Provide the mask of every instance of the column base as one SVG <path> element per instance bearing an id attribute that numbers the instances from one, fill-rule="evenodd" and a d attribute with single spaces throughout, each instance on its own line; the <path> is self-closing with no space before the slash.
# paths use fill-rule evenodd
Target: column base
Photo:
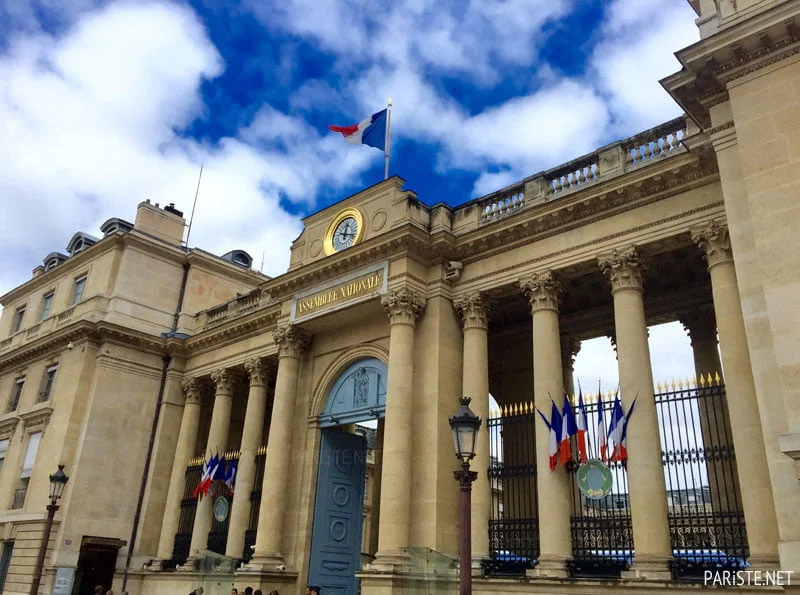
<path id="1" fill-rule="evenodd" d="M 238 560 L 207 550 L 198 550 L 188 557 L 184 564 L 175 568 L 179 572 L 219 572 L 232 573 L 235 569 L 236 564 Z"/>
<path id="2" fill-rule="evenodd" d="M 633 559 L 633 563 L 630 569 L 621 572 L 621 578 L 628 580 L 651 580 L 668 581 L 672 579 L 672 573 L 670 567 L 672 556 L 642 556 L 636 555 Z"/>
<path id="3" fill-rule="evenodd" d="M 554 556 L 540 556 L 538 563 L 535 568 L 526 571 L 526 576 L 542 578 L 567 578 L 569 574 L 567 567 L 568 556 Z"/>
<path id="4" fill-rule="evenodd" d="M 480 556 L 473 556 L 471 563 L 471 573 L 473 577 L 484 577 L 484 567 L 483 563 L 489 559 L 489 557 L 485 555 Z"/>
<path id="5" fill-rule="evenodd" d="M 776 554 L 768 555 L 751 554 L 747 561 L 751 564 L 748 570 L 774 571 L 783 569 L 782 568 L 779 560 Z"/>
<path id="6" fill-rule="evenodd" d="M 145 565 L 144 570 L 151 572 L 162 572 L 164 569 L 164 564 L 170 559 L 166 558 L 159 558 L 151 560 L 148 564 Z"/>
<path id="7" fill-rule="evenodd" d="M 250 562 L 242 566 L 241 570 L 249 572 L 284 572 L 287 570 L 283 556 L 278 552 L 269 552 L 265 553 L 255 553 Z"/>
<path id="8" fill-rule="evenodd" d="M 368 565 L 367 570 L 373 572 L 396 574 L 402 574 L 409 573 L 412 569 L 412 562 L 411 557 L 406 550 L 396 550 L 380 552 L 376 553 L 374 561 Z"/>

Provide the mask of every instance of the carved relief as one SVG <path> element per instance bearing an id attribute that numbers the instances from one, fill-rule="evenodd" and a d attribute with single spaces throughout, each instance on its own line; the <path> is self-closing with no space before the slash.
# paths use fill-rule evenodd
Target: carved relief
<path id="1" fill-rule="evenodd" d="M 720 223 L 716 220 L 712 220 L 703 227 L 694 229 L 690 233 L 692 239 L 704 252 L 709 269 L 718 264 L 728 262 L 732 262 L 733 257 L 728 228 L 727 225 Z"/>
<path id="2" fill-rule="evenodd" d="M 559 296 L 563 291 L 561 284 L 551 271 L 544 272 L 535 274 L 519 281 L 520 287 L 530 302 L 532 313 L 541 310 L 553 310 L 558 311 L 559 301 Z"/>
<path id="3" fill-rule="evenodd" d="M 605 255 L 598 258 L 598 264 L 605 276 L 609 279 L 613 292 L 624 289 L 633 289 L 641 291 L 643 287 L 643 272 L 647 269 L 647 265 L 634 245 L 624 249 L 614 249 L 609 255 Z"/>
<path id="4" fill-rule="evenodd" d="M 469 328 L 477 328 L 486 329 L 490 312 L 490 306 L 478 291 L 463 297 L 454 301 L 453 306 L 457 311 L 463 322 L 463 327 L 465 330 Z"/>
<path id="5" fill-rule="evenodd" d="M 253 358 L 244 362 L 244 366 L 249 376 L 249 381 L 251 386 L 265 386 L 273 376 L 275 369 L 275 361 L 271 359 Z"/>
<path id="6" fill-rule="evenodd" d="M 288 325 L 280 328 L 273 331 L 273 338 L 275 343 L 279 348 L 279 357 L 290 357 L 299 358 L 308 347 L 311 341 L 311 335 L 308 331 L 293 325 Z"/>
<path id="7" fill-rule="evenodd" d="M 215 384 L 215 389 L 217 394 L 231 394 L 232 392 L 233 376 L 230 370 L 224 368 L 213 371 L 210 376 Z"/>
<path id="8" fill-rule="evenodd" d="M 417 293 L 405 287 L 400 289 L 391 291 L 382 297 L 381 301 L 385 311 L 392 325 L 397 324 L 401 324 L 414 325 L 416 320 L 424 307 L 425 303 L 424 299 Z"/>
<path id="9" fill-rule="evenodd" d="M 185 404 L 200 404 L 202 400 L 202 385 L 198 378 L 191 378 L 186 380 L 182 383 L 182 387 L 185 397 Z"/>

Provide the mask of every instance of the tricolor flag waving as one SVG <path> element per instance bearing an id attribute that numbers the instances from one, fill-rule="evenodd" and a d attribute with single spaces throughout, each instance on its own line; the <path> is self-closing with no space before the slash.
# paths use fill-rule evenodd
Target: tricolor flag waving
<path id="1" fill-rule="evenodd" d="M 238 469 L 238 459 L 234 459 L 229 461 L 227 467 L 225 475 L 225 484 L 230 490 L 233 495 L 236 477 Z"/>
<path id="2" fill-rule="evenodd" d="M 388 170 L 390 153 L 391 123 L 391 112 L 392 102 L 390 97 L 387 108 L 375 113 L 356 124 L 345 126 L 330 125 L 329 130 L 340 133 L 348 143 L 357 145 L 362 144 L 374 147 L 384 151 L 385 161 L 384 179 L 388 179 Z"/>
<path id="3" fill-rule="evenodd" d="M 560 439 L 560 461 L 562 465 L 566 465 L 571 459 L 572 454 L 571 451 L 570 438 L 578 433 L 577 426 L 573 410 L 566 394 L 564 394 L 562 413 L 562 429 Z"/>
<path id="4" fill-rule="evenodd" d="M 542 412 L 537 409 L 537 411 L 547 426 L 549 431 L 549 465 L 551 472 L 555 470 L 558 461 L 558 457 L 562 420 L 557 407 L 551 400 L 552 405 L 551 412 L 551 419 L 549 422 Z"/>
<path id="5" fill-rule="evenodd" d="M 609 429 L 608 441 L 612 448 L 611 461 L 622 461 L 622 439 L 623 435 L 625 418 L 618 395 L 617 394 L 614 401 Z"/>
<path id="6" fill-rule="evenodd" d="M 624 461 L 627 460 L 627 430 L 628 424 L 636 402 L 638 395 L 636 396 L 632 402 L 628 412 L 625 417 L 622 433 L 620 448 L 620 460 Z"/>
<path id="7" fill-rule="evenodd" d="M 597 434 L 599 454 L 601 461 L 605 462 L 607 459 L 607 430 L 605 422 L 602 397 L 602 396 L 598 390 L 598 399 L 597 403 L 598 409 L 598 413 Z"/>
<path id="8" fill-rule="evenodd" d="M 192 496 L 197 497 L 202 500 L 203 495 L 207 494 L 210 488 L 211 483 L 219 463 L 217 455 L 213 455 L 208 461 L 204 463 L 203 469 L 200 480 L 193 491 Z"/>
<path id="9" fill-rule="evenodd" d="M 347 142 L 355 145 L 364 144 L 386 151 L 387 121 L 388 108 L 378 112 L 356 124 L 345 126 L 341 126 L 329 125 L 331 131 L 341 133 Z"/>
<path id="10" fill-rule="evenodd" d="M 578 409 L 576 417 L 577 427 L 577 446 L 581 464 L 586 463 L 588 459 L 587 454 L 587 432 L 588 426 L 587 415 L 581 389 L 579 384 L 579 392 Z"/>

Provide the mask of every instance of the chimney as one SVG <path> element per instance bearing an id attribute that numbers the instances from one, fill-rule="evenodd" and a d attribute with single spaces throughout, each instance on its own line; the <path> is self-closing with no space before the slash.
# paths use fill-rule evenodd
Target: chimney
<path id="1" fill-rule="evenodd" d="M 186 222 L 181 212 L 176 209 L 173 203 L 162 209 L 157 202 L 154 206 L 149 199 L 138 204 L 134 228 L 142 232 L 156 237 L 172 244 L 179 245 L 182 240 Z"/>

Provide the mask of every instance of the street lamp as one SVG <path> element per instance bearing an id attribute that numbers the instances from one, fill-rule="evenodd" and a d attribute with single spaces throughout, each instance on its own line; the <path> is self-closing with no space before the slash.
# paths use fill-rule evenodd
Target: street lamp
<path id="1" fill-rule="evenodd" d="M 66 484 L 69 478 L 63 471 L 64 465 L 59 464 L 56 472 L 50 475 L 50 503 L 46 508 L 48 512 L 48 517 L 41 543 L 31 588 L 30 595 L 37 595 L 38 593 L 47 547 L 49 540 L 55 513 L 59 508 L 56 502 L 61 498 Z"/>
<path id="2" fill-rule="evenodd" d="M 459 399 L 461 407 L 455 415 L 448 420 L 453 433 L 456 455 L 461 461 L 461 469 L 454 472 L 455 479 L 459 481 L 460 489 L 459 514 L 460 520 L 459 586 L 459 595 L 471 595 L 471 493 L 472 485 L 479 473 L 470 470 L 470 460 L 475 457 L 476 436 L 481 425 L 481 419 L 475 415 L 469 407 L 471 400 L 468 396 Z"/>

